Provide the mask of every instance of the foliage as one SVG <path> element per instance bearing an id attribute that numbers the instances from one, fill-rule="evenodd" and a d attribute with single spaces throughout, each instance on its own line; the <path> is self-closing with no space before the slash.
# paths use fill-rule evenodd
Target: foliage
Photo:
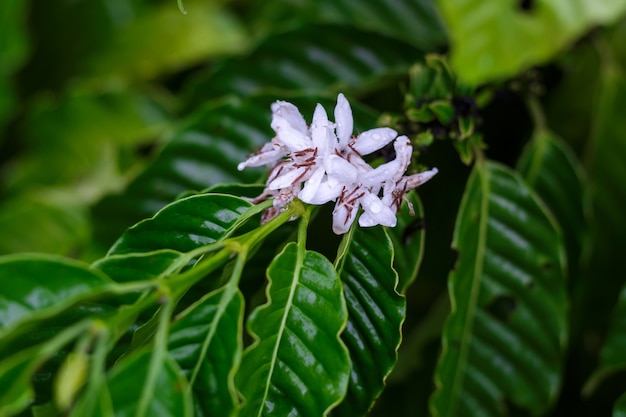
<path id="1" fill-rule="evenodd" d="M 0 7 L 0 257 L 0 416 L 423 416 L 515 416 L 626 415 L 626 280 L 623 275 L 626 132 L 626 16 L 626 3 L 620 0 L 532 1 L 389 0 L 211 1 L 192 0 L 64 1 L 5 0 Z M 236 166 L 273 137 L 270 106 L 279 99 L 294 103 L 309 122 L 317 102 L 330 111 L 340 91 L 350 99 L 356 134 L 383 125 L 408 136 L 414 148 L 409 175 L 437 166 L 439 173 L 428 184 L 406 195 L 395 228 L 353 226 L 342 237 L 331 233 L 330 208 L 307 205 L 296 199 L 268 223 L 260 220 L 273 201 L 251 200 L 263 191 L 267 172 L 262 167 L 239 171 Z M 365 158 L 375 167 L 394 159 L 394 149 L 387 147 Z"/>

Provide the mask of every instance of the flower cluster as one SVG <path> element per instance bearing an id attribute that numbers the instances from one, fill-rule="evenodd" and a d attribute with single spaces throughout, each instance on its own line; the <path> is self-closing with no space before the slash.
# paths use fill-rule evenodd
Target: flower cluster
<path id="1" fill-rule="evenodd" d="M 358 222 L 361 227 L 380 225 L 392 227 L 396 225 L 396 215 L 406 192 L 426 182 L 438 172 L 436 168 L 409 176 L 404 175 L 411 159 L 412 147 L 407 136 L 398 136 L 395 130 L 385 127 L 368 130 L 357 136 L 352 136 L 353 122 L 351 107 L 343 94 L 339 94 L 334 112 L 335 122 L 330 122 L 323 106 L 317 104 L 310 127 L 294 104 L 279 100 L 272 105 L 272 119 L 271 126 L 276 133 L 275 137 L 255 154 L 238 166 L 239 171 L 251 166 L 271 166 L 266 188 L 256 201 L 274 197 L 273 208 L 265 213 L 264 220 L 271 218 L 296 197 L 305 203 L 319 205 L 332 201 L 336 202 L 333 214 L 333 231 L 337 234 L 347 233 L 356 216 L 360 206 L 363 210 Z M 381 149 L 392 142 L 396 158 L 375 168 L 366 162 L 362 157 Z"/>

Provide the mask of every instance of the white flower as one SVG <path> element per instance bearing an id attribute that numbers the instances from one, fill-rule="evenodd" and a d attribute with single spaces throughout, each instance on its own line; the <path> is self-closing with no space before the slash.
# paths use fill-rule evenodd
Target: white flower
<path id="1" fill-rule="evenodd" d="M 384 204 L 392 208 L 395 214 L 399 210 L 405 194 L 409 191 L 421 185 L 429 180 L 437 174 L 439 169 L 434 168 L 430 170 L 408 176 L 403 176 L 397 182 L 391 181 L 385 183 L 382 200 Z M 412 214 L 413 212 L 413 208 L 410 202 L 407 201 Z"/>
<path id="2" fill-rule="evenodd" d="M 331 201 L 336 201 L 333 217 L 333 231 L 339 235 L 348 231 L 357 216 L 359 208 L 364 209 L 358 223 L 363 227 L 379 225 L 392 227 L 396 226 L 396 214 L 406 192 L 422 184 L 436 174 L 436 169 L 409 176 L 404 176 L 412 156 L 410 140 L 405 136 L 398 136 L 395 130 L 385 127 L 368 130 L 357 136 L 353 136 L 353 120 L 351 108 L 343 94 L 339 94 L 334 112 L 335 124 L 329 121 L 326 112 L 320 104 L 316 106 L 311 125 L 307 126 L 306 122 L 294 104 L 278 101 L 272 105 L 272 127 L 277 134 L 271 142 L 263 146 L 260 150 L 238 166 L 239 171 L 250 166 L 272 166 L 265 190 L 255 201 L 274 197 L 273 209 L 265 213 L 264 220 L 268 220 L 297 196 L 302 202 L 319 205 Z M 371 167 L 362 157 L 382 149 L 392 141 L 396 155 L 394 159 L 375 168 Z"/>

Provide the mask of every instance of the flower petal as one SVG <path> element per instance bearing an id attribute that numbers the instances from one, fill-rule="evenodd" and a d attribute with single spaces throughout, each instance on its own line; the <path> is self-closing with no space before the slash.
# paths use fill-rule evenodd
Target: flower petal
<path id="1" fill-rule="evenodd" d="M 385 127 L 368 130 L 362 133 L 353 141 L 349 145 L 352 149 L 361 155 L 367 155 L 382 148 L 392 141 L 397 136 L 397 132 L 393 129 Z"/>
<path id="2" fill-rule="evenodd" d="M 277 101 L 271 105 L 272 112 L 274 117 L 279 117 L 283 119 L 294 129 L 305 135 L 306 135 L 308 130 L 306 122 L 304 118 L 296 106 L 291 103 L 284 101 Z"/>
<path id="3" fill-rule="evenodd" d="M 304 202 L 310 204 L 314 204 L 312 202 L 316 195 L 325 173 L 322 167 L 315 170 L 298 195 L 298 198 Z"/>
<path id="4" fill-rule="evenodd" d="M 400 161 L 394 160 L 383 164 L 372 170 L 359 176 L 359 182 L 368 187 L 378 186 L 383 183 L 395 177 L 401 177 L 405 173 L 402 169 Z"/>
<path id="5" fill-rule="evenodd" d="M 364 212 L 359 219 L 359 225 L 363 227 L 370 227 L 380 225 L 391 227 L 396 227 L 397 220 L 394 212 L 387 206 L 376 196 L 370 193 L 366 193 L 360 200 L 360 203 L 364 210 Z"/>
<path id="6" fill-rule="evenodd" d="M 340 93 L 337 98 L 337 103 L 334 112 L 336 127 L 336 135 L 339 141 L 340 148 L 344 148 L 348 143 L 351 137 L 353 130 L 353 115 L 348 101 L 342 93 Z"/>
<path id="7" fill-rule="evenodd" d="M 345 159 L 353 165 L 358 170 L 359 174 L 363 174 L 367 172 L 374 170 L 367 162 L 356 153 L 349 150 L 346 155 Z"/>
<path id="8" fill-rule="evenodd" d="M 333 232 L 338 235 L 346 233 L 350 228 L 355 219 L 358 210 L 358 205 L 354 206 L 350 206 L 338 201 L 338 202 L 333 211 Z"/>
<path id="9" fill-rule="evenodd" d="M 430 170 L 419 173 L 406 177 L 406 190 L 408 191 L 421 185 L 429 180 L 433 177 L 438 173 L 438 168 L 433 168 Z"/>
<path id="10" fill-rule="evenodd" d="M 280 190 L 274 199 L 273 204 L 273 208 L 281 208 L 285 206 L 295 198 L 300 188 L 296 186 L 292 186 Z"/>
<path id="11" fill-rule="evenodd" d="M 395 159 L 379 166 L 371 171 L 361 174 L 359 179 L 364 185 L 373 187 L 387 181 L 391 181 L 395 184 L 402 178 L 410 162 L 412 154 L 412 147 L 410 144 L 410 140 L 405 136 L 399 136 L 394 143 L 394 147 L 396 154 Z"/>
<path id="12" fill-rule="evenodd" d="M 345 159 L 337 155 L 333 154 L 327 156 L 323 161 L 326 172 L 329 177 L 329 181 L 334 184 L 337 183 L 347 186 L 351 186 L 357 181 L 358 169 Z"/>
<path id="13" fill-rule="evenodd" d="M 311 126 L 311 135 L 313 144 L 318 150 L 318 157 L 323 158 L 332 153 L 333 153 L 337 145 L 337 141 L 332 131 L 332 127 L 329 121 L 325 109 L 318 103 L 313 116 L 313 120 Z"/>
<path id="14" fill-rule="evenodd" d="M 247 167 L 254 167 L 266 165 L 273 165 L 280 161 L 283 156 L 285 156 L 284 152 L 280 149 L 275 149 L 271 143 L 267 143 L 262 147 L 260 152 L 251 156 L 245 161 L 237 165 L 238 170 L 241 171 Z"/>
<path id="15" fill-rule="evenodd" d="M 413 150 L 412 149 L 411 143 L 408 137 L 404 135 L 397 137 L 394 143 L 394 149 L 396 154 L 396 158 L 394 158 L 400 162 L 400 169 L 403 175 L 407 169 L 410 163 L 412 155 Z M 399 176 L 397 179 L 401 178 Z"/>
<path id="16" fill-rule="evenodd" d="M 310 167 L 301 167 L 292 169 L 278 176 L 267 185 L 267 188 L 271 190 L 276 190 L 291 187 L 307 179 L 307 171 L 310 171 Z"/>
<path id="17" fill-rule="evenodd" d="M 312 142 L 308 135 L 308 130 L 304 119 L 295 106 L 287 102 L 277 102 L 271 107 L 275 110 L 272 117 L 271 125 L 272 129 L 276 132 L 277 136 L 274 141 L 278 146 L 287 148 L 288 151 L 293 152 L 306 149 L 312 147 Z"/>
<path id="18" fill-rule="evenodd" d="M 298 197 L 304 202 L 309 204 L 320 205 L 336 199 L 341 193 L 343 186 L 332 186 L 326 179 L 322 179 L 319 183 L 313 178 L 317 175 L 315 173 L 305 184 Z M 319 170 L 323 173 L 323 170 Z"/>

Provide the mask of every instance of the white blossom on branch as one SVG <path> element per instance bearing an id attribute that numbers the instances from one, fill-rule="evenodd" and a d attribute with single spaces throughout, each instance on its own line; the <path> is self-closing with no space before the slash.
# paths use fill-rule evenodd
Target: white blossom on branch
<path id="1" fill-rule="evenodd" d="M 296 197 L 308 204 L 320 205 L 335 200 L 333 214 L 333 230 L 337 235 L 347 232 L 356 218 L 359 208 L 364 210 L 359 219 L 359 226 L 366 227 L 380 225 L 392 227 L 396 226 L 396 215 L 406 192 L 426 182 L 438 172 L 436 168 L 409 176 L 404 176 L 411 159 L 413 149 L 407 136 L 398 136 L 395 130 L 387 127 L 375 128 L 353 137 L 353 119 L 350 105 L 343 94 L 339 94 L 334 112 L 335 122 L 330 122 L 324 108 L 318 103 L 315 109 L 312 122 L 309 126 L 295 105 L 284 101 L 277 101 L 272 106 L 272 127 L 276 134 L 270 143 L 264 145 L 260 150 L 238 166 L 239 171 L 248 167 L 271 166 L 265 189 L 255 202 L 274 197 L 273 208 L 265 213 L 264 221 L 269 220 Z M 362 157 L 377 151 L 393 142 L 396 158 L 377 167 L 370 166 Z"/>

